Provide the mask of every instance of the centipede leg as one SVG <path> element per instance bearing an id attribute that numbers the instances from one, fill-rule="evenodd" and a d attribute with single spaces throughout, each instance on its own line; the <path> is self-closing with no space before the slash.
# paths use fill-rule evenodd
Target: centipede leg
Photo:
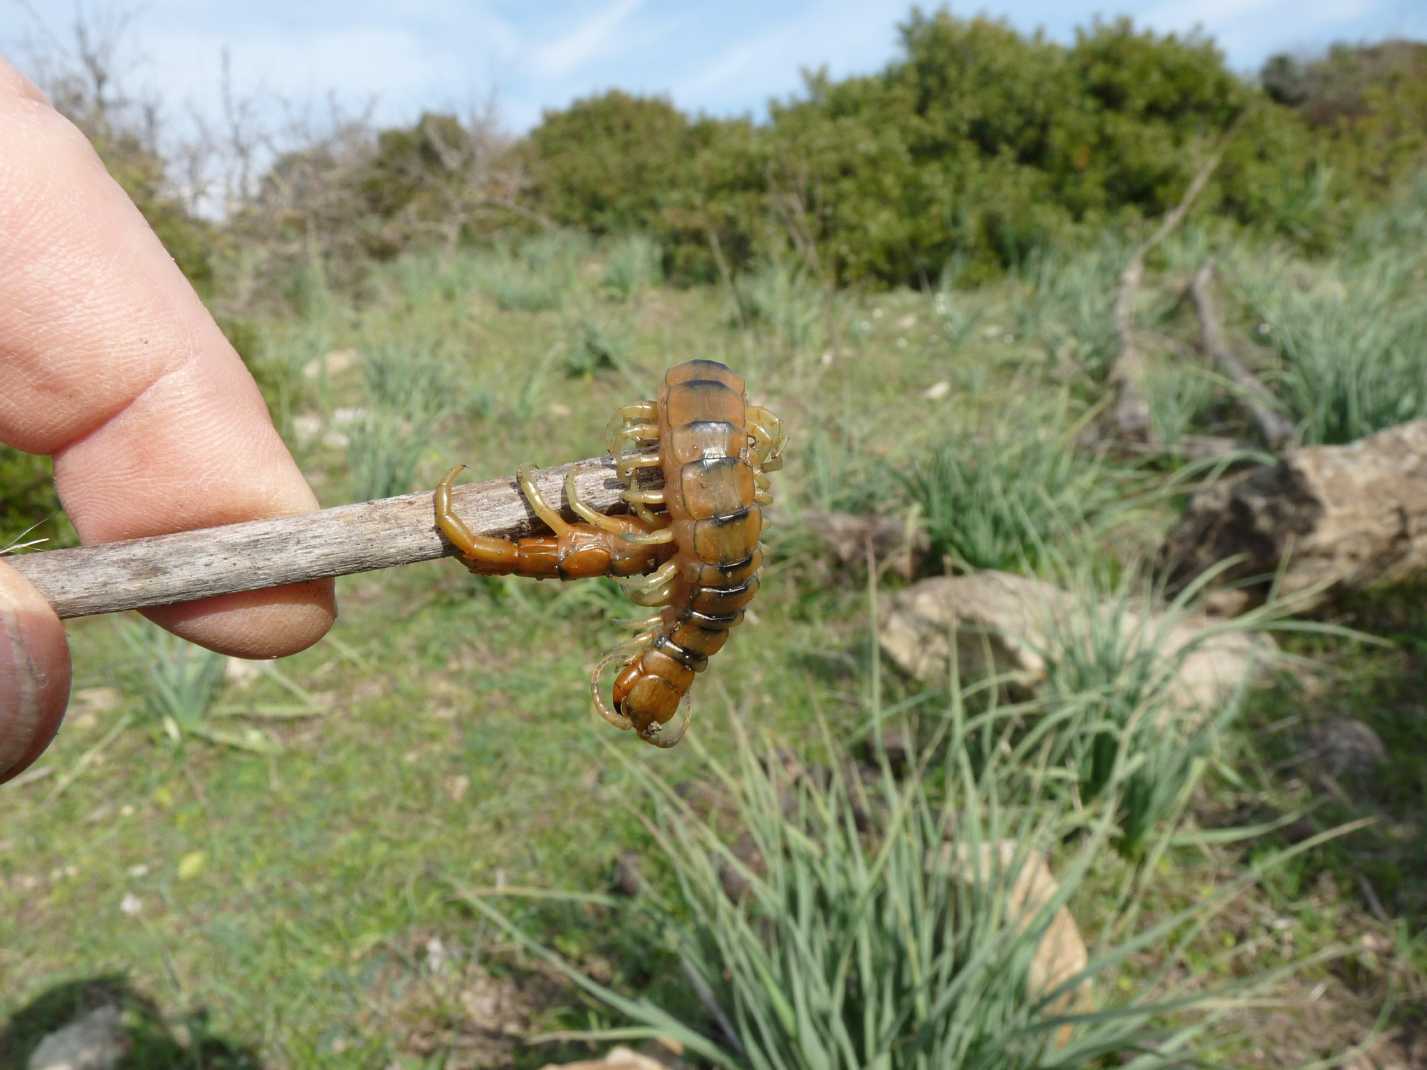
<path id="1" fill-rule="evenodd" d="M 754 439 L 753 456 L 754 463 L 761 471 L 776 471 L 782 468 L 782 450 L 786 440 L 781 421 L 777 416 L 762 406 L 749 406 L 745 413 L 746 425 Z"/>
<path id="2" fill-rule="evenodd" d="M 656 450 L 631 453 L 611 453 L 615 460 L 616 476 L 620 481 L 627 482 L 632 479 L 635 471 L 639 469 L 659 467 L 662 462 L 659 454 Z"/>
<path id="3" fill-rule="evenodd" d="M 572 528 L 559 513 L 546 502 L 534 482 L 531 467 L 523 466 L 517 469 L 517 483 L 525 499 L 536 516 L 558 536 L 566 536 Z M 567 473 L 567 487 L 573 473 Z"/>
<path id="4" fill-rule="evenodd" d="M 654 512 L 641 502 L 630 502 L 631 512 L 653 528 L 660 528 L 668 524 L 668 518 Z"/>
<path id="5" fill-rule="evenodd" d="M 649 506 L 664 506 L 666 500 L 662 490 L 654 490 L 630 488 L 621 496 L 629 505 L 632 512 L 652 528 L 659 528 L 667 524 L 668 519 L 653 512 Z"/>
<path id="6" fill-rule="evenodd" d="M 644 533 L 633 533 L 626 531 L 620 531 L 620 537 L 631 544 L 640 545 L 657 545 L 675 542 L 675 530 L 671 527 L 665 527 L 655 531 Z"/>
<path id="7" fill-rule="evenodd" d="M 629 584 L 629 590 L 642 592 L 667 586 L 677 573 L 678 567 L 678 560 L 671 559 L 637 583 Z"/>
<path id="8" fill-rule="evenodd" d="M 630 601 L 639 606 L 659 606 L 668 604 L 671 596 L 672 588 L 668 583 L 661 586 L 629 592 Z"/>
<path id="9" fill-rule="evenodd" d="M 611 455 L 617 459 L 626 452 L 624 448 L 627 440 L 633 440 L 637 450 L 642 445 L 650 445 L 657 442 L 659 434 L 658 424 L 647 419 L 636 422 L 616 416 L 611 422 L 607 430 L 607 440 Z"/>
<path id="10" fill-rule="evenodd" d="M 657 441 L 659 436 L 659 429 L 657 424 L 651 423 L 640 423 L 627 425 L 615 435 L 618 440 L 631 439 L 638 441 L 653 443 Z"/>
<path id="11" fill-rule="evenodd" d="M 518 557 L 518 551 L 515 543 L 505 539 L 475 534 L 454 512 L 451 505 L 452 482 L 466 466 L 458 464 L 449 470 L 434 491 L 434 509 L 436 525 L 458 552 L 467 568 L 479 574 L 500 574 L 514 571 Z"/>
<path id="12" fill-rule="evenodd" d="M 579 497 L 575 481 L 575 473 L 572 468 L 566 475 L 564 486 L 566 500 L 571 510 L 585 522 L 601 530 L 614 534 L 624 534 L 627 528 L 618 521 L 604 514 L 597 512 Z"/>

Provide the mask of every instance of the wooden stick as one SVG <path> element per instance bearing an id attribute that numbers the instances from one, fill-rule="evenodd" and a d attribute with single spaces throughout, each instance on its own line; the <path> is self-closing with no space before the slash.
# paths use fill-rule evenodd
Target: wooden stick
<path id="1" fill-rule="evenodd" d="M 1294 426 L 1274 409 L 1275 401 L 1270 391 L 1232 352 L 1223 331 L 1214 305 L 1211 287 L 1214 270 L 1213 259 L 1205 261 L 1193 278 L 1191 289 L 1201 329 L 1202 346 L 1206 354 L 1218 364 L 1239 390 L 1241 401 L 1258 425 L 1265 442 L 1274 451 L 1291 443 L 1295 436 Z"/>
<path id="2" fill-rule="evenodd" d="M 1145 257 L 1181 223 L 1219 165 L 1233 127 L 1221 138 L 1218 146 L 1197 172 L 1177 205 L 1165 216 L 1150 237 L 1135 249 L 1120 277 L 1113 313 L 1120 349 L 1107 377 L 1116 394 L 1111 416 L 1116 432 L 1125 440 L 1148 443 L 1151 439 L 1150 408 L 1145 392 L 1146 360 L 1138 342 L 1134 322 L 1135 304 L 1144 275 Z"/>
<path id="3" fill-rule="evenodd" d="M 62 618 L 156 606 L 435 559 L 455 552 L 434 527 L 433 493 L 428 491 L 294 515 L 78 548 L 21 554 L 5 559 L 40 590 Z M 530 512 L 512 478 L 455 486 L 452 506 L 474 532 L 511 539 L 547 529 Z M 603 456 L 537 472 L 535 481 L 546 501 L 563 504 L 564 472 L 575 467 L 578 496 L 599 512 L 621 511 L 624 485 L 615 480 L 612 460 Z"/>

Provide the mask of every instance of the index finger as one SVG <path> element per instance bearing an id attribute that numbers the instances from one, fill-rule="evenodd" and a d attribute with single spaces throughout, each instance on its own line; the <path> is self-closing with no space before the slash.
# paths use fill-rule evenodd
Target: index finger
<path id="1" fill-rule="evenodd" d="M 318 504 L 275 430 L 251 376 L 141 215 L 106 171 L 88 141 L 17 72 L 0 60 L 0 440 L 27 451 L 52 454 L 60 497 L 83 542 L 108 541 L 306 511 Z M 151 610 L 148 615 L 182 636 L 218 650 L 249 657 L 274 656 L 303 648 L 322 636 L 336 616 L 330 581 L 317 581 Z"/>

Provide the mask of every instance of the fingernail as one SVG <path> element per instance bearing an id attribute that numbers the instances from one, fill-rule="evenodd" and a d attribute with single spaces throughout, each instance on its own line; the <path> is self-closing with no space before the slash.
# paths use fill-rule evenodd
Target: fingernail
<path id="1" fill-rule="evenodd" d="M 9 600 L 0 595 L 0 782 L 16 774 L 38 726 L 38 697 L 40 690 L 33 664 L 22 645 L 18 615 L 5 604 Z"/>
<path id="2" fill-rule="evenodd" d="M 62 629 L 49 607 L 32 587 L 8 567 L 0 565 L 0 784 L 26 769 L 46 748 L 58 730 L 69 689 L 69 657 Z"/>

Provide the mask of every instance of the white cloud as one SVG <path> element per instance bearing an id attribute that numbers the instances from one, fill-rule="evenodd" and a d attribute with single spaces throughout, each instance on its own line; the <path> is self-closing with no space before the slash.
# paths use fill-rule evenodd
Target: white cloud
<path id="1" fill-rule="evenodd" d="M 1219 39 L 1251 27 L 1258 36 L 1268 32 L 1280 37 L 1287 31 L 1312 25 L 1353 22 L 1371 17 L 1379 5 L 1377 0 L 1172 0 L 1153 9 L 1142 18 L 1146 25 L 1163 31 L 1187 29 L 1197 24 L 1206 27 Z"/>
<path id="2" fill-rule="evenodd" d="M 545 45 L 536 48 L 531 56 L 535 72 L 546 78 L 564 78 L 592 59 L 609 53 L 616 39 L 616 31 L 642 6 L 643 0 L 613 0 L 606 7 L 568 33 Z"/>
<path id="3" fill-rule="evenodd" d="M 675 100 L 686 106 L 720 109 L 720 101 L 733 99 L 743 104 L 798 90 L 801 86 L 800 68 L 827 65 L 836 76 L 877 69 L 892 55 L 894 39 L 893 18 L 876 4 L 855 1 L 816 7 L 814 16 L 785 21 L 765 32 L 728 47 L 672 88 Z"/>

